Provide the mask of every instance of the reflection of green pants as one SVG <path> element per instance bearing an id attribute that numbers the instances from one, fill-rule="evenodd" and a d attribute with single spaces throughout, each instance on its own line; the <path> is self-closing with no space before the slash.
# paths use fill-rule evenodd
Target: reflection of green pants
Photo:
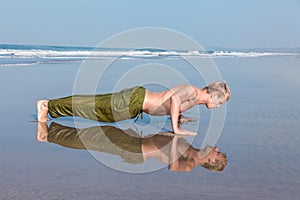
<path id="1" fill-rule="evenodd" d="M 76 149 L 85 149 L 98 151 L 115 155 L 118 155 L 128 163 L 143 163 L 144 159 L 142 153 L 142 140 L 136 132 L 131 129 L 122 130 L 113 126 L 96 126 L 87 128 L 79 129 L 71 127 L 68 127 L 52 122 L 48 130 L 48 137 L 47 135 L 48 142 L 55 143 L 61 145 L 65 147 Z"/>
<path id="2" fill-rule="evenodd" d="M 50 100 L 48 104 L 48 107 L 50 115 L 55 118 L 65 116 L 78 116 L 84 118 L 105 122 L 112 122 L 134 118 L 135 117 L 142 112 L 145 95 L 145 88 L 141 87 L 132 87 L 134 88 L 125 89 L 119 92 L 111 93 L 107 94 L 89 95 L 76 95 L 58 99 Z"/>

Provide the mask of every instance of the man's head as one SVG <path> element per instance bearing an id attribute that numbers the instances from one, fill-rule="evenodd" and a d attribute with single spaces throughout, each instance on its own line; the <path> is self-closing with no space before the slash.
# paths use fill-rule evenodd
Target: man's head
<path id="1" fill-rule="evenodd" d="M 207 103 L 206 104 L 207 108 L 211 109 L 212 108 L 216 108 L 220 107 L 220 105 L 226 102 L 230 99 L 230 95 L 231 93 L 229 88 L 225 82 L 220 81 L 218 82 L 214 82 L 210 84 L 203 88 L 203 90 L 207 90 L 206 91 L 210 96 Z"/>
<path id="2" fill-rule="evenodd" d="M 201 166 L 211 171 L 223 171 L 227 164 L 227 157 L 225 153 L 219 152 L 219 150 L 216 146 L 215 148 L 213 147 L 207 146 L 204 151 L 208 151 L 207 155 L 203 158 L 206 159 L 206 163 L 205 161 Z"/>

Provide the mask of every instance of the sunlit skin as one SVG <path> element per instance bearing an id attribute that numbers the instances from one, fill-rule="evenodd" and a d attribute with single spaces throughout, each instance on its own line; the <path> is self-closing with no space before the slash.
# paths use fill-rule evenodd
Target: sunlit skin
<path id="1" fill-rule="evenodd" d="M 37 129 L 36 140 L 42 142 L 47 142 L 48 131 L 48 127 L 46 122 L 38 122 L 37 127 Z"/>
<path id="2" fill-rule="evenodd" d="M 170 115 L 172 124 L 173 131 L 175 134 L 190 135 L 196 135 L 197 133 L 181 129 L 178 125 L 179 119 L 180 114 L 196 105 L 202 104 L 206 105 L 207 109 L 217 108 L 225 102 L 225 98 L 218 101 L 218 104 L 214 104 L 211 98 L 211 94 L 208 94 L 206 90 L 202 90 L 197 87 L 189 85 L 180 85 L 165 91 L 161 92 L 152 92 L 147 89 L 143 107 L 143 111 L 151 115 L 159 115 L 157 116 L 166 115 Z M 181 120 L 185 121 L 189 121 L 194 119 L 188 119 L 182 118 Z"/>
<path id="3" fill-rule="evenodd" d="M 207 147 L 205 151 L 199 151 L 193 148 L 191 145 L 187 147 L 185 145 L 181 145 L 178 141 L 178 136 L 175 136 L 172 142 L 171 146 L 170 157 L 169 170 L 174 171 L 179 171 L 186 172 L 191 171 L 194 167 L 198 165 L 202 165 L 206 163 L 209 163 L 210 165 L 214 165 L 217 158 L 226 159 L 219 151 L 218 147 L 212 148 L 214 147 Z M 181 149 L 181 154 L 187 158 L 192 158 L 194 162 L 190 162 L 190 164 L 188 165 L 181 162 L 186 162 L 179 159 L 178 158 L 178 153 L 176 152 L 180 151 Z"/>
<path id="4" fill-rule="evenodd" d="M 141 145 L 142 153 L 144 161 L 155 158 L 164 163 L 167 163 L 170 171 L 176 171 L 187 172 L 193 170 L 196 166 L 206 164 L 204 163 L 209 163 L 209 165 L 214 165 L 216 159 L 221 160 L 226 160 L 226 155 L 224 158 L 224 154 L 221 153 L 217 147 L 207 147 L 203 150 L 196 149 L 189 143 L 185 139 L 181 139 L 185 136 L 175 135 L 170 136 L 170 133 L 161 133 L 159 134 L 151 135 L 141 139 Z M 46 122 L 38 122 L 36 140 L 42 142 L 48 142 L 48 127 Z"/>
<path id="5" fill-rule="evenodd" d="M 203 104 L 209 109 L 221 107 L 219 106 L 225 102 L 225 97 L 222 99 L 218 99 L 217 103 L 213 103 L 210 93 L 209 95 L 206 90 L 202 90 L 197 87 L 191 85 L 183 84 L 162 92 L 153 92 L 149 90 L 146 90 L 143 106 L 143 112 L 153 115 L 160 116 L 167 115 L 171 116 L 172 129 L 175 134 L 188 135 L 196 135 L 197 133 L 186 130 L 181 129 L 178 124 L 181 122 L 195 121 L 195 119 L 185 118 L 180 118 L 181 113 L 191 108 L 196 105 Z M 47 122 L 48 106 L 48 100 L 41 100 L 37 102 L 38 116 L 38 121 L 43 122 Z"/>
<path id="6" fill-rule="evenodd" d="M 206 163 L 213 165 L 217 158 L 222 160 L 226 159 L 219 151 L 218 147 L 207 147 L 205 151 L 196 149 L 194 147 L 184 140 L 179 140 L 182 136 L 176 135 L 172 138 L 164 136 L 160 134 L 161 135 L 156 135 L 152 137 L 147 138 L 143 138 L 142 143 L 143 156 L 145 160 L 152 158 L 156 158 L 165 163 L 169 163 L 169 171 L 176 171 L 187 172 L 193 170 L 197 166 Z M 178 159 L 181 154 L 184 158 L 193 159 L 194 162 L 190 162 L 183 159 Z M 164 154 L 163 151 L 167 152 L 170 148 L 169 155 Z M 166 148 L 165 151 L 161 149 Z"/>

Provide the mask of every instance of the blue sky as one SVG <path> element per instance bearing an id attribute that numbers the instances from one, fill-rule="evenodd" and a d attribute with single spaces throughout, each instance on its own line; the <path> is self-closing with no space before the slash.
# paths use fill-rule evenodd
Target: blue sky
<path id="1" fill-rule="evenodd" d="M 97 0 L 78 0 L 74 1 L 60 0 L 0 0 L 0 22 L 1 26 L 0 37 L 0 44 L 31 44 L 54 45 L 94 46 L 109 37 L 120 32 L 135 28 L 146 27 L 160 27 L 173 29 L 183 33 L 193 38 L 205 47 L 214 46 L 232 48 L 249 48 L 300 47 L 300 0 L 253 0 L 249 1 L 235 0 L 195 0 L 185 1 L 153 0 L 149 1 L 135 0 L 109 0 L 105 1 Z"/>

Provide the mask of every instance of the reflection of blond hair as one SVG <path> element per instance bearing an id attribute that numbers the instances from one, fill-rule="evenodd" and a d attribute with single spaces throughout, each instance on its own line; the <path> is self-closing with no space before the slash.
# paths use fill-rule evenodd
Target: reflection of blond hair
<path id="1" fill-rule="evenodd" d="M 218 100 L 224 98 L 227 102 L 230 98 L 230 94 L 231 92 L 229 88 L 225 82 L 219 81 L 217 82 L 215 82 L 211 83 L 205 87 L 204 86 L 203 90 L 207 90 L 207 91 L 210 95 L 211 93 L 212 99 Z"/>
<path id="2" fill-rule="evenodd" d="M 222 158 L 216 158 L 214 163 L 212 164 L 211 164 L 207 162 L 201 165 L 203 167 L 211 171 L 223 171 L 227 164 L 227 158 L 225 153 L 222 153 Z"/>

